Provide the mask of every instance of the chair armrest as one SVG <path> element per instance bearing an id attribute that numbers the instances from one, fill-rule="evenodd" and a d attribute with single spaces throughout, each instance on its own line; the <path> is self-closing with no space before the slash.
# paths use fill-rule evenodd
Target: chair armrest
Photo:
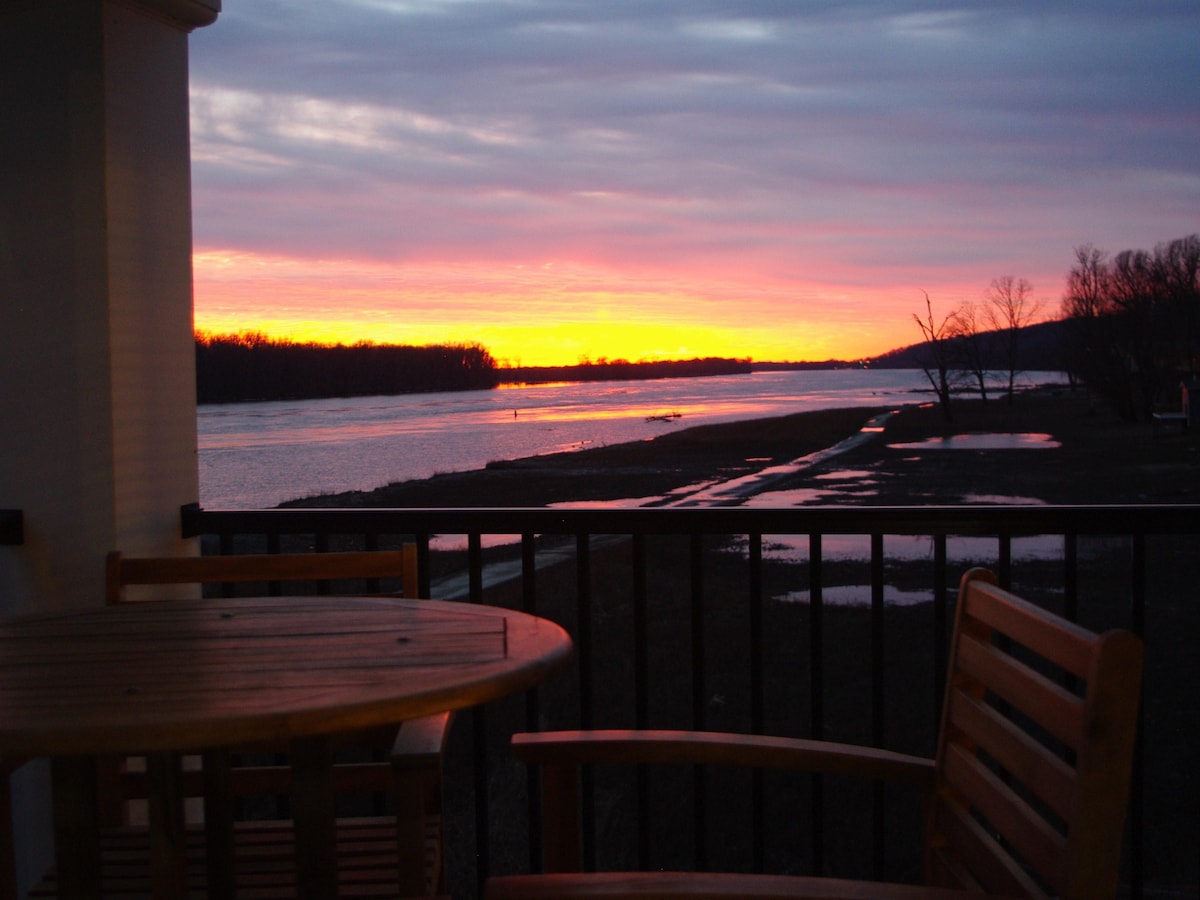
<path id="1" fill-rule="evenodd" d="M 511 745 L 515 757 L 526 762 L 545 765 L 619 764 L 711 764 L 806 771 L 815 773 L 858 776 L 931 788 L 934 780 L 934 760 L 891 751 L 846 744 L 769 736 L 708 732 L 653 730 L 604 730 L 514 734 Z"/>
<path id="2" fill-rule="evenodd" d="M 400 769 L 439 767 L 452 721 L 452 712 L 442 712 L 403 722 L 399 728 L 392 746 L 390 756 L 393 768 Z"/>
<path id="3" fill-rule="evenodd" d="M 403 722 L 398 729 L 391 751 L 390 761 L 394 779 L 398 878 L 401 895 L 423 896 L 431 886 L 436 893 L 444 882 L 444 866 L 442 848 L 442 758 L 452 720 L 452 712 L 443 712 Z"/>
<path id="4" fill-rule="evenodd" d="M 725 733 L 654 730 L 609 730 L 527 733 L 514 735 L 511 746 L 516 759 L 541 766 L 544 869 L 548 872 L 571 872 L 580 870 L 578 777 L 581 764 L 677 764 L 720 765 L 795 770 L 826 774 L 849 775 L 919 785 L 928 796 L 934 785 L 934 760 L 899 753 L 851 745 L 790 738 Z"/>

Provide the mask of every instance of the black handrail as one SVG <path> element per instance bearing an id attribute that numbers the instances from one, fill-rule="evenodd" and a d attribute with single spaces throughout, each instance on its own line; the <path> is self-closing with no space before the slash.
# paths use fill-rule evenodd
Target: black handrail
<path id="1" fill-rule="evenodd" d="M 1200 504 L 1163 505 L 1087 505 L 905 506 L 761 508 L 636 508 L 632 509 L 454 508 L 205 510 L 193 505 L 182 507 L 182 525 L 185 538 L 214 533 L 277 534 L 395 534 L 399 533 L 488 534 L 781 534 L 1014 536 L 1052 534 L 1163 534 L 1200 532 Z"/>

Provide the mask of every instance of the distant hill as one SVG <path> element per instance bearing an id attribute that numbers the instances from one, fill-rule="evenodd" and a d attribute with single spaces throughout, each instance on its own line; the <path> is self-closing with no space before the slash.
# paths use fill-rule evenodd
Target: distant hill
<path id="1" fill-rule="evenodd" d="M 1019 345 L 1019 368 L 1025 371 L 1063 371 L 1066 367 L 1064 345 L 1065 322 L 1060 320 L 1035 324 L 1021 329 Z M 923 367 L 926 349 L 924 341 L 896 349 L 870 360 L 871 368 L 898 369 L 914 369 Z M 994 360 L 1001 360 L 1004 354 L 1000 351 L 1002 332 L 993 331 L 981 334 L 986 356 Z"/>
<path id="2" fill-rule="evenodd" d="M 1025 371 L 1062 371 L 1066 368 L 1063 350 L 1064 321 L 1051 321 L 1021 328 L 1019 343 L 1019 368 Z M 926 343 L 919 342 L 864 360 L 829 360 L 813 362 L 753 362 L 752 369 L 756 371 L 807 370 L 863 368 L 902 369 L 921 369 L 926 358 Z M 1000 366 L 1004 355 L 1001 348 L 1002 333 L 997 331 L 982 333 L 985 354 L 995 361 L 993 365 Z"/>
<path id="3" fill-rule="evenodd" d="M 862 368 L 867 367 L 871 361 L 826 360 L 813 362 L 752 362 L 752 371 L 782 371 L 805 370 L 820 370 Z"/>

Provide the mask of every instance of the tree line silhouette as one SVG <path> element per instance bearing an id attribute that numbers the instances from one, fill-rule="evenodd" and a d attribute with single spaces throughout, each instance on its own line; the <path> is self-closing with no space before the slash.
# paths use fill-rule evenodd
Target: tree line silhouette
<path id="1" fill-rule="evenodd" d="M 1158 244 L 1152 251 L 1130 249 L 1111 255 L 1088 244 L 1075 247 L 1075 263 L 1069 273 L 1057 321 L 1032 323 L 1042 304 L 1032 298 L 1032 284 L 1008 275 L 993 281 L 982 307 L 968 302 L 942 316 L 936 315 L 926 294 L 924 313 L 913 315 L 924 341 L 874 359 L 872 366 L 923 368 L 946 418 L 951 420 L 951 397 L 968 385 L 987 400 L 986 374 L 997 371 L 1006 373 L 1010 401 L 1016 373 L 1033 369 L 1059 370 L 1112 403 L 1119 416 L 1130 421 L 1149 420 L 1155 412 L 1179 409 L 1182 384 L 1200 378 L 1200 234 Z"/>
<path id="2" fill-rule="evenodd" d="M 514 383 L 543 383 L 557 381 L 591 381 L 630 380 L 748 374 L 753 368 L 750 360 L 709 357 L 686 360 L 662 360 L 633 362 L 628 360 L 603 358 L 593 361 L 585 359 L 575 366 L 514 367 L 501 370 L 502 381 Z"/>
<path id="3" fill-rule="evenodd" d="M 492 389 L 502 382 L 521 383 L 646 379 L 750 373 L 751 361 L 719 358 L 632 362 L 622 359 L 583 360 L 576 366 L 499 368 L 488 350 L 477 343 L 415 346 L 363 343 L 330 345 L 271 338 L 256 331 L 221 336 L 199 331 L 195 337 L 198 403 L 215 403 L 378 395 L 440 391 Z"/>
<path id="4" fill-rule="evenodd" d="M 496 365 L 488 350 L 475 343 L 422 346 L 391 345 L 362 342 L 351 345 L 325 345 L 270 338 L 260 333 L 247 332 L 234 335 L 197 334 L 195 342 L 198 403 L 207 403 L 381 395 L 419 392 L 488 389 L 500 383 Z"/>
<path id="5" fill-rule="evenodd" d="M 1075 248 L 1075 263 L 1069 274 L 1062 307 L 1066 331 L 1065 348 L 1068 371 L 1111 402 L 1123 418 L 1148 420 L 1155 411 L 1178 409 L 1181 383 L 1198 377 L 1200 366 L 1200 233 L 1156 245 L 1153 251 L 1129 249 L 1111 256 L 1089 244 Z"/>

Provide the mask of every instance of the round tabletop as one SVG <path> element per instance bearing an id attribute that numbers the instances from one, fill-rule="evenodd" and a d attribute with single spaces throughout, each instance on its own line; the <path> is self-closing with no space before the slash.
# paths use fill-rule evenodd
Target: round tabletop
<path id="1" fill-rule="evenodd" d="M 429 600 L 329 596 L 153 601 L 0 621 L 0 754 L 37 756 L 189 750 L 323 734 L 392 723 L 484 702 L 534 685 L 569 658 L 572 641 L 558 625 L 524 613 L 487 606 Z"/>

